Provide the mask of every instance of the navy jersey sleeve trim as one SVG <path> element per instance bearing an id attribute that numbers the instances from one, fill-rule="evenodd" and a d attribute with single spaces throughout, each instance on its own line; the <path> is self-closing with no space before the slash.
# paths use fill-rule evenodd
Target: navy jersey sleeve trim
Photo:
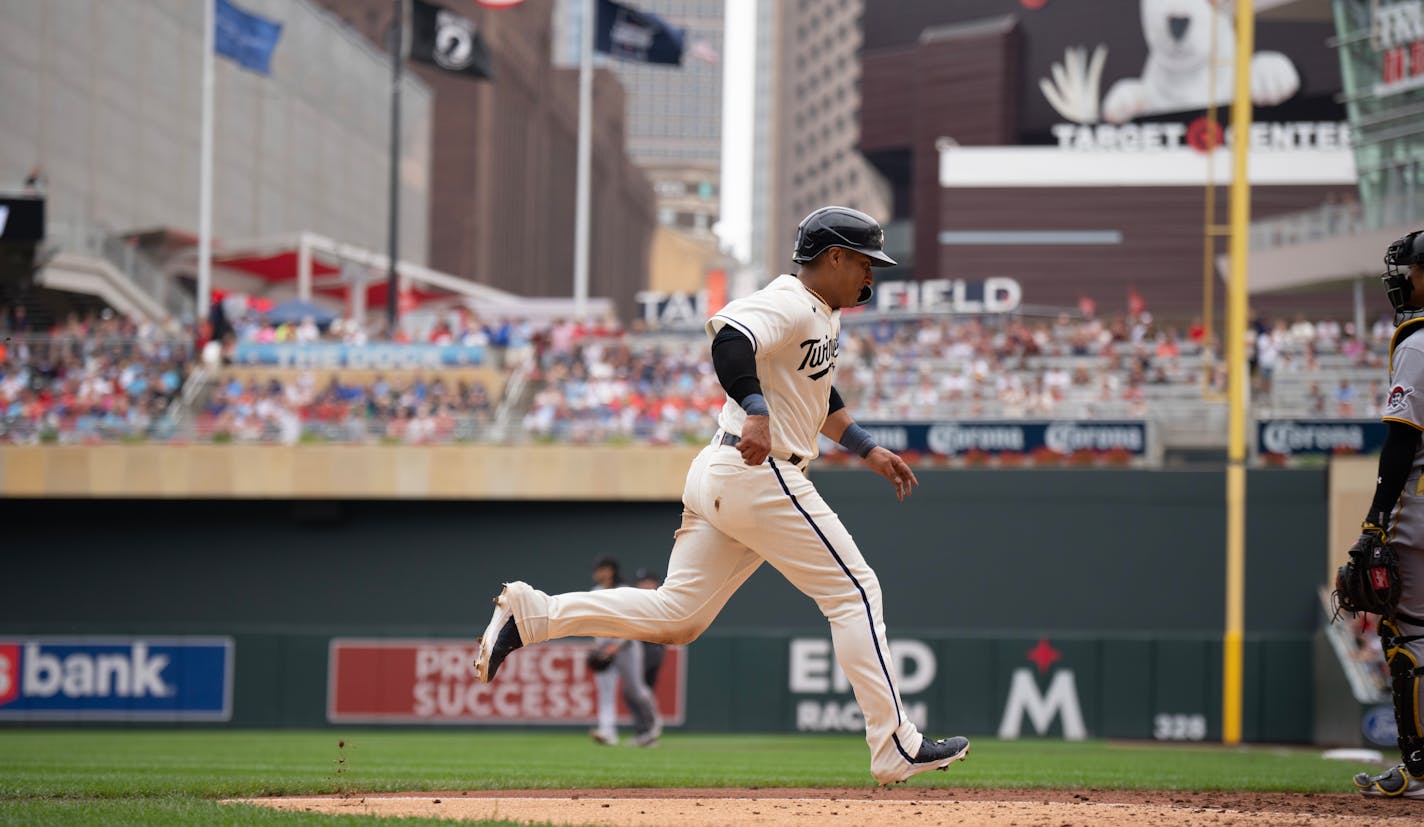
<path id="1" fill-rule="evenodd" d="M 759 350 L 759 342 L 752 330 L 742 323 L 730 317 L 720 314 L 715 314 L 713 318 L 722 320 L 741 332 L 751 340 L 754 352 Z"/>

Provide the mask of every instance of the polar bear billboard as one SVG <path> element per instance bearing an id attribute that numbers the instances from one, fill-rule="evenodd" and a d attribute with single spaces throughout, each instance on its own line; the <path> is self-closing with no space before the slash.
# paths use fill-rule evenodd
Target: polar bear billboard
<path id="1" fill-rule="evenodd" d="M 1099 101 L 1102 75 L 1109 51 L 1107 46 L 1099 43 L 1089 56 L 1086 47 L 1068 47 L 1062 59 L 1052 64 L 1050 76 L 1039 79 L 1039 87 L 1050 104 L 1064 119 L 1079 123 L 1124 123 L 1140 117 L 1196 110 L 1231 103 L 1234 87 L 1236 41 L 1232 4 L 1226 0 L 1140 0 L 1141 30 L 1149 52 L 1139 75 L 1116 80 Z M 1300 90 L 1300 76 L 1291 58 L 1278 51 L 1256 51 L 1251 58 L 1251 97 L 1256 106 L 1275 106 L 1288 100 Z M 1212 66 L 1213 39 L 1215 43 L 1215 72 Z"/>
<path id="2" fill-rule="evenodd" d="M 967 0 L 963 14 L 1001 12 L 1000 36 L 1004 55 L 1018 66 L 1012 77 L 1018 88 L 1012 138 L 997 146 L 956 141 L 952 122 L 939 144 L 942 187 L 1200 186 L 1209 176 L 1222 185 L 1230 180 L 1229 150 L 1235 135 L 1225 118 L 1234 94 L 1238 41 L 1234 27 L 1235 1 L 1227 0 Z M 1335 29 L 1327 17 L 1291 15 L 1262 19 L 1258 14 L 1250 63 L 1250 93 L 1254 111 L 1247 139 L 1255 151 L 1248 169 L 1251 182 L 1262 185 L 1325 186 L 1354 184 L 1356 177 L 1350 128 L 1342 102 L 1339 56 L 1329 44 Z M 1221 107 L 1213 121 L 1205 116 L 1211 106 Z"/>

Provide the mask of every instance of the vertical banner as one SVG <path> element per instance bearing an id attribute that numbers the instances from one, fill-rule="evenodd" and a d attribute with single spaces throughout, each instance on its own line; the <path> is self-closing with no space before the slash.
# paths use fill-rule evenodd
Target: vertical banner
<path id="1" fill-rule="evenodd" d="M 727 303 L 727 275 L 724 269 L 716 269 L 708 273 L 706 283 L 706 302 L 705 312 L 709 318 L 721 310 Z"/>
<path id="2" fill-rule="evenodd" d="M 414 0 L 412 8 L 412 32 L 410 55 L 412 60 L 436 66 L 446 71 L 476 79 L 493 79 L 493 59 L 476 24 L 467 18 L 425 0 Z"/>

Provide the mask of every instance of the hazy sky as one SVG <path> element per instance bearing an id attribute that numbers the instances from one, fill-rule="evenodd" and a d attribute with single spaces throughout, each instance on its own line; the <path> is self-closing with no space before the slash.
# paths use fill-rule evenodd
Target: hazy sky
<path id="1" fill-rule="evenodd" d="M 716 229 L 725 249 L 744 262 L 750 257 L 753 230 L 751 226 L 753 177 L 752 162 L 753 124 L 755 86 L 756 0 L 726 0 L 726 20 L 723 50 L 723 101 L 720 220 Z"/>

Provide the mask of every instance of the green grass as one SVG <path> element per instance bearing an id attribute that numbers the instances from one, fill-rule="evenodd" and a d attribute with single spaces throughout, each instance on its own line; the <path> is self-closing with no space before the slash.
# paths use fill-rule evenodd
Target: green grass
<path id="1" fill-rule="evenodd" d="M 864 739 L 857 736 L 768 735 L 668 735 L 657 750 L 598 747 L 582 734 L 472 730 L 431 732 L 151 731 L 0 730 L 0 824 L 418 824 L 427 822 L 261 811 L 216 804 L 213 799 L 265 795 L 416 790 L 613 787 L 782 786 L 873 786 Z M 1001 741 L 979 738 L 969 760 L 944 773 L 930 773 L 912 780 L 909 785 L 963 788 L 1025 787 L 1330 792 L 1348 792 L 1350 774 L 1367 767 L 1320 759 L 1318 751 L 1296 748 L 1184 746 L 1047 741 Z"/>

